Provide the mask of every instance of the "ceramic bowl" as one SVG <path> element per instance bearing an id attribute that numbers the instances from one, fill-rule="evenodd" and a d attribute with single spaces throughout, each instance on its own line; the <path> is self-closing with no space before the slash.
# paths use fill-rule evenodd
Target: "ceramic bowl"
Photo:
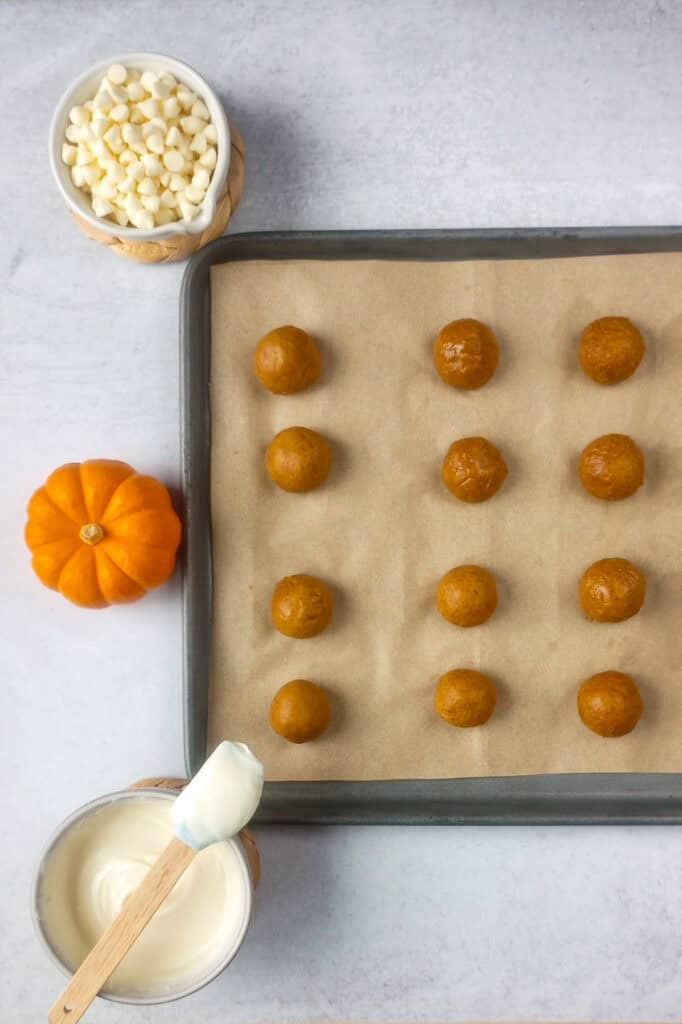
<path id="1" fill-rule="evenodd" d="M 174 237 L 200 234 L 207 229 L 214 220 L 217 202 L 225 189 L 229 167 L 231 142 L 228 121 L 218 96 L 196 71 L 179 60 L 161 54 L 140 52 L 115 55 L 90 67 L 75 79 L 66 90 L 59 101 L 51 122 L 49 137 L 49 158 L 53 176 L 68 207 L 90 226 L 115 238 L 154 242 Z M 71 108 L 93 97 L 101 80 L 112 64 L 121 64 L 134 70 L 168 71 L 200 97 L 206 105 L 217 132 L 217 160 L 209 186 L 197 216 L 188 224 L 181 220 L 146 231 L 133 227 L 121 227 L 113 221 L 97 217 L 92 210 L 89 196 L 73 184 L 69 167 L 62 161 L 61 152 Z"/>

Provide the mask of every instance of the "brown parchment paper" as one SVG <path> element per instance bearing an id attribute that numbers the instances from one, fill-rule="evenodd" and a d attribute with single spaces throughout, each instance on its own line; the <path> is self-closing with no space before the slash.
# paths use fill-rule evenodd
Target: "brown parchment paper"
<path id="1" fill-rule="evenodd" d="M 259 261 L 221 265 L 212 271 L 212 498 L 215 600 L 209 742 L 225 736 L 249 742 L 272 780 L 437 778 L 561 772 L 682 770 L 681 590 L 682 586 L 682 255 L 654 255 L 556 260 L 448 263 Z M 493 326 L 501 345 L 501 363 L 493 381 L 477 392 L 461 393 L 440 382 L 431 362 L 431 341 L 444 322 L 463 316 L 478 317 Z M 251 367 L 254 345 L 265 332 L 286 322 L 301 326 L 319 338 L 326 366 L 319 385 L 296 396 L 274 397 L 257 385 Z M 634 378 L 611 389 L 584 378 L 576 360 L 579 333 L 588 320 L 607 314 L 631 315 L 648 337 L 648 354 Z M 583 620 L 575 595 L 579 576 L 592 561 L 607 556 L 626 556 L 646 569 L 650 590 L 642 614 L 622 624 L 598 625 Z M 647 460 L 647 484 L 632 498 L 614 504 L 586 495 L 577 479 L 576 458 L 586 442 L 605 432 L 628 432 L 641 444 Z M 638 728 L 626 738 L 605 741 L 586 730 L 575 712 L 576 688 L 588 675 L 610 668 L 627 670 L 639 680 L 647 707 Z M 327 486 L 307 495 L 286 494 L 271 484 L 264 468 L 264 450 L 275 433 L 288 425 L 306 425 L 330 437 L 336 464 Z M 482 433 L 503 449 L 511 473 L 501 493 L 482 505 L 461 504 L 439 483 L 442 458 L 453 439 Z M 320 575 L 336 589 L 337 610 L 333 626 L 318 638 L 289 640 L 273 630 L 268 616 L 272 588 L 281 576 L 300 572 Z M 268 729 L 269 702 L 281 683 L 302 676 L 330 689 L 335 701 L 334 725 L 321 740 L 301 746 L 290 745 Z M 500 582 L 500 609 L 485 626 L 464 630 L 446 623 L 435 610 L 436 583 L 449 568 L 470 561 L 490 567 Z M 494 676 L 501 694 L 495 715 L 483 729 L 457 730 L 440 721 L 432 706 L 438 675 L 454 667 L 476 667 Z"/>

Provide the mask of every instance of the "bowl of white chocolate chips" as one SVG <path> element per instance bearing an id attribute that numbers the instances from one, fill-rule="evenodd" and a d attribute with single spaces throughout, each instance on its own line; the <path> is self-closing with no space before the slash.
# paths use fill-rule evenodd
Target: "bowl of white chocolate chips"
<path id="1" fill-rule="evenodd" d="M 206 234 L 219 216 L 218 205 L 226 194 L 231 148 L 230 130 L 221 102 L 202 77 L 190 67 L 170 57 L 149 53 L 126 54 L 97 64 L 74 81 L 59 102 L 50 130 L 50 163 L 62 196 L 86 232 L 102 241 L 106 235 L 122 242 L 156 242 Z"/>

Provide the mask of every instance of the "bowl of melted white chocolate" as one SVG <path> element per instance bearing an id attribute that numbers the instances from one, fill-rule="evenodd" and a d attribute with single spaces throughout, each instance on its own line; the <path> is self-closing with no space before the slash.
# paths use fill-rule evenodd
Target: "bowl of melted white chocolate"
<path id="1" fill-rule="evenodd" d="M 173 837 L 172 808 L 178 793 L 152 789 L 137 789 L 110 794 L 84 806 L 62 824 L 49 843 L 39 865 L 34 884 L 33 910 L 37 931 L 53 961 L 69 975 L 75 971 Z M 239 836 L 202 848 L 110 979 L 101 995 L 110 1000 L 133 1003 L 161 1003 L 188 995 L 212 980 L 229 964 L 240 948 L 251 918 L 254 882 L 249 861 Z"/>

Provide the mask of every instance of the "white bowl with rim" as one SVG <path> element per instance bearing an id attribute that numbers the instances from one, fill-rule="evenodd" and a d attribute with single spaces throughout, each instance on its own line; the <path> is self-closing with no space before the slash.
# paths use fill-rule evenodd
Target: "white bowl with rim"
<path id="1" fill-rule="evenodd" d="M 49 157 L 52 173 L 67 206 L 91 227 L 114 238 L 153 242 L 180 236 L 200 234 L 210 226 L 215 217 L 217 203 L 225 190 L 229 170 L 231 139 L 226 114 L 219 98 L 203 77 L 188 65 L 172 57 L 150 52 L 140 52 L 115 55 L 88 68 L 71 83 L 59 100 L 51 122 L 49 134 Z M 74 185 L 71 176 L 71 168 L 63 162 L 61 153 L 71 108 L 93 98 L 102 79 L 112 64 L 121 64 L 127 68 L 139 71 L 150 70 L 157 73 L 166 70 L 173 74 L 179 82 L 186 85 L 202 99 L 208 109 L 217 134 L 217 161 L 207 190 L 196 217 L 189 224 L 181 220 L 155 227 L 148 231 L 133 227 L 122 227 L 106 218 L 97 217 L 92 210 L 89 195 Z"/>
<path id="2" fill-rule="evenodd" d="M 240 835 L 224 841 L 234 850 L 240 869 L 240 898 L 243 902 L 238 930 L 226 938 L 225 948 L 218 959 L 208 965 L 191 980 L 171 988 L 155 989 L 151 983 L 148 991 L 100 991 L 99 998 L 114 1002 L 141 1005 L 160 1004 L 177 1000 L 196 992 L 220 975 L 235 958 L 244 940 L 252 917 L 256 880 L 252 863 Z M 34 875 L 31 899 L 32 918 L 37 935 L 51 960 L 66 976 L 71 977 L 79 964 L 69 963 L 59 948 L 58 936 L 53 934 L 43 912 L 43 884 L 52 854 L 62 841 L 82 824 L 103 809 L 118 801 L 175 800 L 178 794 L 176 790 L 140 787 L 107 794 L 80 807 L 61 823 L 48 841 L 42 853 Z"/>

